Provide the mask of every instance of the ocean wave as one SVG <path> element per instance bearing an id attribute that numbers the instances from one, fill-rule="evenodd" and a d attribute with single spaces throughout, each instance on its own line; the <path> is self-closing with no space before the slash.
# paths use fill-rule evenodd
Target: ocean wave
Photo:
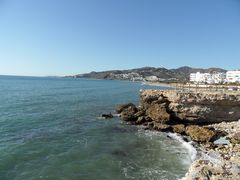
<path id="1" fill-rule="evenodd" d="M 167 133 L 156 131 L 148 130 L 144 130 L 144 127 L 142 126 L 140 126 L 138 132 L 140 136 L 141 134 L 147 136 L 151 139 L 152 139 L 157 136 L 158 137 L 162 137 L 166 138 L 162 141 L 164 142 L 164 140 L 166 141 L 167 138 L 165 137 L 169 137 L 179 142 L 180 142 L 182 148 L 179 149 L 179 147 L 176 152 L 177 153 L 179 153 L 179 150 L 183 150 L 181 149 L 183 148 L 186 149 L 189 156 L 191 160 L 190 164 L 192 162 L 196 159 L 197 155 L 197 151 L 196 149 L 192 144 L 193 142 L 191 141 L 187 142 L 180 136 L 175 133 Z"/>
<path id="2" fill-rule="evenodd" d="M 180 136 L 174 133 L 168 133 L 168 136 L 172 137 L 174 139 L 180 142 L 183 147 L 187 150 L 190 156 L 192 162 L 196 159 L 197 155 L 197 151 L 196 149 L 192 144 L 193 142 L 192 141 L 188 142 L 187 142 Z"/>

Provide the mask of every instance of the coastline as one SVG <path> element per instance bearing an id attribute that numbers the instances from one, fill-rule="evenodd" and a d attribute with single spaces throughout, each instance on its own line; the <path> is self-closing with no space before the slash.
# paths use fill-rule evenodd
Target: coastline
<path id="1" fill-rule="evenodd" d="M 142 82 L 142 86 L 143 85 L 153 86 L 160 87 L 175 88 L 173 84 L 167 83 L 152 82 Z"/>
<path id="2" fill-rule="evenodd" d="M 173 90 L 142 90 L 140 93 L 140 105 L 137 107 L 131 103 L 120 106 L 118 106 L 116 110 L 120 115 L 121 118 L 129 124 L 136 125 L 144 125 L 146 130 L 150 130 L 173 133 L 169 135 L 183 143 L 187 143 L 189 149 L 194 149 L 195 153 L 192 154 L 192 159 L 193 161 L 187 173 L 182 179 L 186 180 L 197 179 L 239 179 L 240 175 L 240 128 L 239 113 L 240 94 L 235 95 L 231 94 L 207 93 L 181 92 Z"/>
<path id="3" fill-rule="evenodd" d="M 199 155 L 196 158 L 192 163 L 186 175 L 181 179 L 186 180 L 190 180 L 200 178 L 205 179 L 203 178 L 220 179 L 238 179 L 240 176 L 240 144 L 232 141 L 234 138 L 235 133 L 239 132 L 240 126 L 240 121 L 230 122 L 228 123 L 224 122 L 217 124 L 212 124 L 205 127 L 211 128 L 215 128 L 216 130 L 229 131 L 225 142 L 224 141 L 220 142 L 215 141 L 213 144 L 209 143 L 206 144 L 202 143 L 196 143 L 197 146 L 196 149 Z"/>

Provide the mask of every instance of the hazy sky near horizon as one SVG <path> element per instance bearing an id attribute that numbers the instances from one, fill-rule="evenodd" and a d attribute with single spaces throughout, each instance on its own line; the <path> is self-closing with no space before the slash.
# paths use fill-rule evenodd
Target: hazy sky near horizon
<path id="1" fill-rule="evenodd" d="M 200 0 L 196 1 L 190 0 L 43 0 L 39 1 L 33 0 L 0 0 L 0 74 L 13 75 L 35 75 L 39 76 L 50 75 L 69 75 L 73 74 L 114 69 L 124 69 L 148 66 L 174 68 L 182 66 L 203 67 L 219 67 L 227 69 L 240 69 L 240 0 Z"/>

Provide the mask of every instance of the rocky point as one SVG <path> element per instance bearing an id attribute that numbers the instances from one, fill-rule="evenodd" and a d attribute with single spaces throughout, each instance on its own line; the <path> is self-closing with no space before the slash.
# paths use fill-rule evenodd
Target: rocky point
<path id="1" fill-rule="evenodd" d="M 117 112 L 123 120 L 131 124 L 141 125 L 145 125 L 147 130 L 148 129 L 156 130 L 166 132 L 173 132 L 181 135 L 190 137 L 192 141 L 196 142 L 197 148 L 199 151 L 200 156 L 193 163 L 184 179 L 240 179 L 240 112 L 240 94 L 209 93 L 183 92 L 172 90 L 140 90 L 140 103 L 138 107 L 131 103 L 117 106 Z"/>

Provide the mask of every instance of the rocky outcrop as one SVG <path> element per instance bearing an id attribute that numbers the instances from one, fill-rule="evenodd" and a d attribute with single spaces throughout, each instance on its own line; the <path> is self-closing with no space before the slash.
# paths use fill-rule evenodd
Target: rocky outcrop
<path id="1" fill-rule="evenodd" d="M 139 118 L 138 117 L 134 115 L 138 112 L 138 110 L 134 104 L 130 103 L 127 104 L 119 105 L 116 110 L 117 112 L 118 113 L 119 113 L 121 118 L 125 121 L 135 121 Z"/>
<path id="2" fill-rule="evenodd" d="M 199 144 L 199 148 L 202 154 L 199 159 L 194 161 L 183 179 L 185 180 L 200 179 L 227 179 L 231 180 L 240 179 L 240 143 L 235 141 L 231 143 L 220 143 L 216 145 L 209 143 L 203 143 Z M 225 122 L 217 124 L 212 124 L 205 127 L 207 128 L 214 128 L 215 130 L 223 133 L 227 139 L 233 139 L 237 137 L 240 130 L 240 121 L 233 122 L 227 123 Z"/>
<path id="3" fill-rule="evenodd" d="M 128 103 L 126 104 L 122 104 L 117 106 L 116 108 L 116 112 L 120 114 L 125 110 L 130 107 L 136 111 L 137 111 L 137 110 L 136 106 L 132 103 Z"/>
<path id="4" fill-rule="evenodd" d="M 197 125 L 191 125 L 186 128 L 186 134 L 190 136 L 193 141 L 202 142 L 209 142 L 213 140 L 213 139 L 216 135 L 216 134 L 213 130 L 209 130 L 208 128 L 196 126 Z"/>
<path id="5" fill-rule="evenodd" d="M 129 122 L 132 124 L 138 124 L 147 125 L 146 129 L 151 129 L 166 132 L 174 132 L 183 135 L 189 136 L 195 143 L 202 155 L 201 158 L 195 161 L 190 168 L 184 179 L 188 180 L 193 179 L 240 179 L 240 120 L 240 94 L 234 94 L 200 93 L 181 92 L 170 90 L 166 91 L 154 90 L 142 90 L 140 93 L 140 103 L 138 108 L 131 103 L 120 106 L 118 106 L 117 111 L 123 120 Z M 234 122 L 227 122 L 229 121 L 236 121 Z"/>
<path id="6" fill-rule="evenodd" d="M 146 115 L 154 121 L 160 123 L 168 123 L 166 122 L 170 121 L 170 115 L 167 111 L 166 107 L 166 103 L 158 104 L 159 103 L 154 103 L 146 109 Z"/>
<path id="7" fill-rule="evenodd" d="M 149 125 L 149 128 L 153 128 L 160 131 L 169 131 L 189 135 L 194 141 L 205 142 L 212 141 L 216 135 L 221 135 L 213 130 L 208 129 L 195 126 L 188 126 L 193 125 L 211 124 L 216 122 L 229 121 L 235 121 L 240 119 L 240 94 L 229 94 L 207 93 L 181 92 L 173 90 L 140 90 L 140 103 L 138 109 L 134 104 L 130 103 L 118 106 L 116 110 L 124 121 L 130 122 L 133 124 L 140 124 Z M 171 126 L 171 128 L 167 127 L 165 126 Z M 148 122 L 154 122 L 151 124 Z"/>
<path id="8" fill-rule="evenodd" d="M 175 124 L 177 125 L 172 125 L 173 131 L 175 133 L 182 134 L 180 135 L 185 135 L 186 134 L 185 129 L 186 131 L 185 126 L 184 124 Z"/>
<path id="9" fill-rule="evenodd" d="M 156 112 L 152 108 L 159 109 L 159 114 L 163 114 L 165 120 L 167 117 L 166 112 L 168 113 L 171 120 L 183 121 L 187 121 L 195 124 L 206 123 L 215 123 L 225 121 L 237 121 L 240 117 L 240 94 L 206 93 L 183 92 L 179 92 L 174 90 L 167 90 L 163 91 L 157 90 L 142 90 L 140 93 L 140 106 L 148 112 L 148 111 L 152 112 L 154 118 L 157 119 L 161 117 L 156 116 Z M 152 110 L 147 110 L 150 108 Z"/>

